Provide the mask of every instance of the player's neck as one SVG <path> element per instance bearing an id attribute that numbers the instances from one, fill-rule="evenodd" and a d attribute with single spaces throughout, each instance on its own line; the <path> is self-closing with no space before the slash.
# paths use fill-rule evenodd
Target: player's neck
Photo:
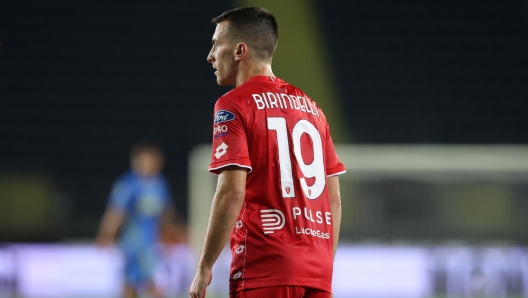
<path id="1" fill-rule="evenodd" d="M 241 64 L 239 67 L 239 71 L 236 78 L 236 88 L 248 80 L 252 77 L 257 76 L 268 76 L 275 77 L 272 71 L 271 64 L 267 63 L 260 63 L 256 64 Z"/>

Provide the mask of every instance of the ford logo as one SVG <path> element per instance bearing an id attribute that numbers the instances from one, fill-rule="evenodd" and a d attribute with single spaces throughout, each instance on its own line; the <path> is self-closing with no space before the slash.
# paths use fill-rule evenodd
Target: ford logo
<path id="1" fill-rule="evenodd" d="M 226 110 L 220 110 L 216 112 L 214 116 L 214 124 L 222 123 L 223 122 L 227 122 L 235 119 L 235 115 L 230 111 Z"/>

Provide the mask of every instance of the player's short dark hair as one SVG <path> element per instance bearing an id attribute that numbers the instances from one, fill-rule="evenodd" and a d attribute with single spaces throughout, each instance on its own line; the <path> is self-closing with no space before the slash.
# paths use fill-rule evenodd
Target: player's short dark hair
<path id="1" fill-rule="evenodd" d="M 133 144 L 130 150 L 130 157 L 133 158 L 136 156 L 141 153 L 148 152 L 156 152 L 161 155 L 163 155 L 163 150 L 161 146 L 157 142 L 150 140 L 142 140 Z"/>
<path id="2" fill-rule="evenodd" d="M 263 59 L 267 59 L 272 57 L 278 42 L 278 26 L 274 15 L 262 8 L 253 6 L 241 7 L 226 11 L 219 16 L 212 19 L 213 23 L 217 24 L 225 21 L 229 21 L 229 25 L 227 30 L 227 34 L 233 41 L 238 42 L 242 41 L 248 44 L 248 46 L 254 50 L 257 57 Z"/>

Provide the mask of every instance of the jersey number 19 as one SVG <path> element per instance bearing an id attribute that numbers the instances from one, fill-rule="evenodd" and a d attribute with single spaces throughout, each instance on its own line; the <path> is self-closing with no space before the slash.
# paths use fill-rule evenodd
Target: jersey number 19
<path id="1" fill-rule="evenodd" d="M 318 198 L 322 193 L 326 184 L 326 179 L 323 155 L 322 140 L 319 132 L 313 124 L 306 120 L 299 120 L 294 126 L 291 133 L 293 142 L 293 151 L 300 169 L 304 176 L 299 180 L 303 191 L 307 198 L 312 200 Z M 291 198 L 295 197 L 294 181 L 293 178 L 287 127 L 285 118 L 279 117 L 267 117 L 267 126 L 269 130 L 275 130 L 277 135 L 278 152 L 280 169 L 281 185 L 283 198 Z M 313 161 L 310 165 L 305 163 L 302 156 L 301 145 L 301 136 L 305 133 L 310 137 L 313 145 Z M 306 181 L 306 178 L 315 178 L 315 182 L 309 186 Z"/>

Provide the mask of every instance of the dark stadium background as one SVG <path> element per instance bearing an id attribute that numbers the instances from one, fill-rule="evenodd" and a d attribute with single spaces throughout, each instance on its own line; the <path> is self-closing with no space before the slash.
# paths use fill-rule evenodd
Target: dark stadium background
<path id="1" fill-rule="evenodd" d="M 212 69 L 206 60 L 214 27 L 208 20 L 233 6 L 230 1 L 21 1 L 1 2 L 0 10 L 0 242 L 48 242 L 69 239 L 93 239 L 113 180 L 128 167 L 128 149 L 138 139 L 152 139 L 161 142 L 167 156 L 166 173 L 170 180 L 177 208 L 187 217 L 187 175 L 189 151 L 196 145 L 210 142 L 212 111 L 215 100 L 230 88 L 217 87 Z M 345 120 L 343 142 L 365 144 L 528 144 L 528 1 L 395 1 L 314 1 L 326 45 L 325 55 L 331 63 Z"/>

